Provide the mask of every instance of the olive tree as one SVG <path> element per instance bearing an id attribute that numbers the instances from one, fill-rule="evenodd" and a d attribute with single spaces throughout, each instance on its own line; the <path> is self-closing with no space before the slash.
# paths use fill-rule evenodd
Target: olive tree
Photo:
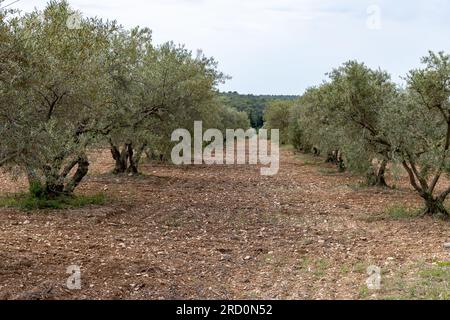
<path id="1" fill-rule="evenodd" d="M 138 31 L 124 37 L 127 51 L 118 55 L 128 57 L 132 55 L 133 59 L 118 59 L 121 64 L 123 60 L 131 61 L 130 65 L 131 71 L 125 70 L 126 76 L 119 77 L 115 80 L 121 89 L 115 91 L 115 100 L 120 120 L 112 128 L 109 133 L 109 138 L 112 154 L 116 164 L 114 173 L 137 173 L 140 160 L 143 152 L 156 151 L 165 154 L 172 143 L 170 138 L 172 131 L 178 128 L 192 128 L 195 120 L 202 120 L 213 124 L 217 110 L 217 93 L 214 88 L 224 77 L 217 69 L 217 65 L 215 61 L 202 55 L 194 56 L 182 46 L 177 46 L 170 42 L 154 48 L 149 44 L 150 40 L 148 36 L 130 41 L 138 35 Z M 138 50 L 145 47 L 144 51 Z"/>
<path id="2" fill-rule="evenodd" d="M 299 109 L 292 115 L 298 118 L 296 125 L 301 129 L 301 136 L 296 138 L 302 138 L 301 145 L 306 147 L 311 146 L 316 155 L 322 153 L 328 155 L 327 162 L 332 162 L 337 165 L 341 171 L 345 170 L 344 160 L 342 156 L 341 148 L 344 144 L 345 137 L 343 129 L 336 120 L 336 116 L 334 98 L 332 95 L 332 87 L 330 83 L 324 83 L 317 87 L 309 88 L 299 100 Z"/>
<path id="3" fill-rule="evenodd" d="M 264 128 L 269 130 L 274 129 L 280 130 L 280 143 L 285 144 L 289 143 L 289 129 L 291 114 L 291 110 L 293 106 L 293 101 L 278 101 L 276 100 L 269 103 L 264 113 L 264 119 L 265 123 Z"/>
<path id="4" fill-rule="evenodd" d="M 450 187 L 447 180 L 441 179 L 450 173 L 450 56 L 442 52 L 437 54 L 431 52 L 421 60 L 424 65 L 421 69 L 412 70 L 407 77 L 407 88 L 391 101 L 391 108 L 383 114 L 384 131 L 388 133 L 388 140 L 392 147 L 392 153 L 395 160 L 401 163 L 408 174 L 412 186 L 425 201 L 426 207 L 424 214 L 450 216 L 444 203 L 450 192 Z"/>
<path id="5" fill-rule="evenodd" d="M 396 86 L 390 81 L 390 76 L 385 72 L 378 70 L 371 70 L 363 64 L 351 60 L 329 73 L 329 80 L 317 87 L 309 89 L 299 100 L 299 106 L 293 109 L 296 112 L 291 112 L 291 138 L 295 140 L 295 144 L 301 147 L 314 148 L 316 153 L 321 152 L 327 155 L 327 162 L 336 163 L 341 171 L 347 169 L 367 174 L 369 185 L 386 186 L 385 175 L 390 155 L 391 147 L 380 127 L 380 112 L 389 107 L 389 103 L 397 92 Z"/>
<path id="6" fill-rule="evenodd" d="M 367 173 L 368 184 L 386 187 L 385 174 L 390 157 L 391 147 L 380 125 L 380 115 L 389 106 L 389 102 L 396 93 L 396 87 L 390 80 L 390 74 L 380 70 L 372 70 L 363 64 L 355 61 L 349 61 L 339 68 L 334 70 L 330 73 L 331 93 L 333 104 L 330 117 L 340 129 L 344 131 L 344 137 L 341 149 L 346 157 L 346 164 L 349 169 Z"/>
<path id="7" fill-rule="evenodd" d="M 14 110 L 10 106 L 14 103 L 15 97 L 19 88 L 14 84 L 25 81 L 25 74 L 19 72 L 23 66 L 24 58 L 23 53 L 19 50 L 20 45 L 14 37 L 11 26 L 6 20 L 12 11 L 0 9 L 0 136 L 3 138 L 0 141 L 0 166 L 9 165 L 20 152 L 21 148 L 21 143 L 12 137 L 10 133 L 14 124 L 7 121 Z M 0 8 L 4 2 L 0 0 Z M 13 79 L 17 79 L 17 82 L 11 81 Z"/>
<path id="8" fill-rule="evenodd" d="M 52 197 L 64 194 L 71 194 L 88 172 L 89 163 L 86 153 L 86 148 L 93 140 L 105 114 L 109 108 L 107 93 L 108 81 L 105 62 L 109 47 L 108 37 L 115 29 L 114 23 L 105 23 L 97 19 L 81 19 L 75 28 L 69 28 L 67 21 L 74 13 L 65 1 L 57 2 L 51 1 L 44 11 L 37 11 L 9 19 L 6 23 L 2 20 L 2 38 L 5 30 L 9 39 L 6 50 L 16 62 L 8 64 L 13 68 L 3 69 L 0 81 L 1 106 L 0 113 L 2 136 L 2 151 L 15 149 L 15 155 L 9 159 L 10 168 L 19 167 L 26 173 L 33 190 L 38 190 L 48 196 Z"/>
<path id="9" fill-rule="evenodd" d="M 151 30 L 135 28 L 131 30 L 122 30 L 114 34 L 111 39 L 111 53 L 108 62 L 108 68 L 111 80 L 110 95 L 114 106 L 105 123 L 103 131 L 108 140 L 115 163 L 114 173 L 137 173 L 141 156 L 148 142 L 145 129 L 149 121 L 161 111 L 162 105 L 158 104 L 153 97 L 154 93 L 151 86 L 149 71 L 149 57 L 153 57 L 154 51 L 151 41 Z M 155 65 L 150 61 L 152 67 Z"/>
<path id="10" fill-rule="evenodd" d="M 289 118 L 288 135 L 289 141 L 295 149 L 295 150 L 300 151 L 307 153 L 313 152 L 313 147 L 311 143 L 306 135 L 304 127 L 301 120 L 305 117 L 304 112 L 304 108 L 299 99 L 294 103 L 291 108 Z M 317 154 L 319 153 L 317 149 Z"/>

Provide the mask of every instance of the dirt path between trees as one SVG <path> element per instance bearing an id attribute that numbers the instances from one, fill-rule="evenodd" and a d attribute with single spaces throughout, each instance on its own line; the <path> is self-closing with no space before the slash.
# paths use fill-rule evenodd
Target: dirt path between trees
<path id="1" fill-rule="evenodd" d="M 433 298 L 450 299 L 449 251 L 443 245 L 450 240 L 450 223 L 429 218 L 419 219 L 394 219 L 383 215 L 387 208 L 397 204 L 416 207 L 422 203 L 404 182 L 395 190 L 365 188 L 358 186 L 358 177 L 338 173 L 318 159 L 283 149 L 280 173 L 273 177 L 261 177 L 258 166 L 203 166 L 181 167 L 148 163 L 143 166 L 144 175 L 139 177 L 115 177 L 109 174 L 112 164 L 108 150 L 94 154 L 91 173 L 78 192 L 83 193 L 105 192 L 111 199 L 110 204 L 71 210 L 23 212 L 13 209 L 0 209 L 0 299 L 312 299 Z M 82 290 L 68 290 L 66 268 L 72 265 L 81 266 Z M 367 268 L 372 265 L 380 267 L 382 271 L 381 290 L 373 291 L 367 288 Z M 14 183 L 3 174 L 0 178 L 0 193 L 21 191 L 23 183 Z"/>

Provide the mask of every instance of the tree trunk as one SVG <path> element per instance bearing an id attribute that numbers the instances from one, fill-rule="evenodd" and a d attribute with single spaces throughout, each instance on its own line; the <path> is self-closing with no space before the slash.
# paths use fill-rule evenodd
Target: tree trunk
<path id="1" fill-rule="evenodd" d="M 134 152 L 134 151 L 131 144 L 129 145 L 129 149 L 128 156 L 129 154 L 130 165 L 128 169 L 128 173 L 137 174 L 139 173 L 139 169 L 138 171 L 140 161 L 147 145 L 143 144 Z"/>
<path id="2" fill-rule="evenodd" d="M 378 171 L 377 178 L 377 185 L 382 187 L 386 187 L 388 186 L 386 182 L 385 176 L 387 167 L 388 166 L 388 162 L 387 160 L 383 160 Z"/>
<path id="3" fill-rule="evenodd" d="M 337 162 L 337 158 L 335 152 L 329 152 L 327 155 L 326 163 L 331 163 L 336 164 Z"/>
<path id="4" fill-rule="evenodd" d="M 146 156 L 149 161 L 152 160 L 153 160 L 153 155 L 151 150 L 146 148 L 145 147 L 144 153 L 145 151 Z"/>
<path id="5" fill-rule="evenodd" d="M 129 165 L 127 169 L 126 170 L 127 173 L 132 174 L 137 174 L 138 172 L 137 163 L 135 162 L 134 153 L 133 147 L 131 143 L 129 144 L 127 144 L 126 147 L 127 151 L 126 151 L 128 159 L 129 159 Z"/>
<path id="6" fill-rule="evenodd" d="M 64 189 L 64 193 L 68 195 L 71 195 L 74 191 L 76 187 L 80 184 L 82 180 L 87 174 L 89 170 L 89 164 L 90 166 L 88 159 L 86 155 L 84 155 L 79 158 L 77 163 L 78 167 L 77 170 L 74 175 L 66 185 Z"/>
<path id="7" fill-rule="evenodd" d="M 111 144 L 111 150 L 112 156 L 115 161 L 115 167 L 113 171 L 113 174 L 118 174 L 125 173 L 127 169 L 127 157 L 128 159 L 127 152 L 127 148 L 126 144 L 121 153 L 118 147 L 116 147 L 112 142 Z"/>
<path id="8" fill-rule="evenodd" d="M 56 164 L 48 164 L 43 167 L 43 171 L 45 179 L 45 186 L 44 190 L 46 198 L 55 198 L 59 196 L 63 193 L 64 189 L 64 178 L 62 178 L 59 172 L 59 169 Z"/>
<path id="9" fill-rule="evenodd" d="M 113 158 L 115 161 L 115 167 L 112 174 L 122 174 L 126 173 L 133 174 L 139 174 L 139 169 L 138 169 L 140 161 L 144 152 L 146 145 L 144 144 L 138 149 L 135 151 L 132 143 L 130 142 L 125 143 L 121 151 L 120 151 L 118 147 L 111 142 L 110 141 L 111 147 L 111 151 Z"/>
<path id="10" fill-rule="evenodd" d="M 339 172 L 345 172 L 347 168 L 346 168 L 344 160 L 340 151 L 337 151 L 337 164 Z"/>
<path id="11" fill-rule="evenodd" d="M 433 196 L 434 187 L 435 188 L 441 174 L 441 170 L 434 179 L 434 183 L 430 186 L 428 184 L 425 177 L 421 176 L 414 163 L 410 158 L 409 163 L 407 161 L 403 161 L 403 165 L 409 176 L 411 184 L 424 200 L 426 205 L 426 208 L 423 214 L 424 216 L 427 215 L 435 216 L 442 215 L 446 218 L 449 218 L 449 213 L 445 207 L 445 201 L 447 197 L 450 193 L 450 188 L 437 197 Z"/>
<path id="12" fill-rule="evenodd" d="M 46 197 L 51 199 L 56 198 L 64 194 L 64 186 L 65 185 L 54 182 L 53 183 L 54 179 L 52 179 L 46 183 L 45 190 L 45 195 Z"/>
<path id="13" fill-rule="evenodd" d="M 388 186 L 385 179 L 385 175 L 388 163 L 388 161 L 387 160 L 383 160 L 379 168 L 374 168 L 372 172 L 368 175 L 367 181 L 369 186 L 376 187 L 387 188 Z"/>
<path id="14" fill-rule="evenodd" d="M 59 197 L 65 195 L 72 195 L 75 189 L 81 182 L 83 178 L 87 175 L 89 168 L 89 163 L 88 159 L 86 155 L 81 155 L 76 159 L 68 164 L 66 168 L 59 174 L 57 169 L 50 170 L 50 167 L 43 171 L 46 172 L 45 183 L 45 187 L 43 196 L 50 199 Z M 77 166 L 77 169 L 72 177 L 66 183 L 66 179 L 68 175 L 75 166 Z"/>
<path id="15" fill-rule="evenodd" d="M 432 216 L 443 215 L 443 216 L 448 218 L 449 217 L 449 213 L 445 207 L 444 201 L 440 199 L 436 198 L 431 195 L 426 195 L 422 198 L 424 198 L 426 206 L 426 208 L 423 214 L 424 215 L 428 215 Z"/>
<path id="16" fill-rule="evenodd" d="M 320 156 L 320 150 L 318 148 L 314 147 L 313 150 L 314 156 Z M 308 148 L 304 148 L 306 153 L 311 152 L 307 150 L 309 149 Z"/>
<path id="17" fill-rule="evenodd" d="M 338 150 L 336 150 L 332 152 L 329 152 L 327 156 L 326 163 L 331 163 L 337 166 L 339 172 L 345 172 L 346 170 L 346 168 L 344 160 L 342 156 L 342 153 Z"/>

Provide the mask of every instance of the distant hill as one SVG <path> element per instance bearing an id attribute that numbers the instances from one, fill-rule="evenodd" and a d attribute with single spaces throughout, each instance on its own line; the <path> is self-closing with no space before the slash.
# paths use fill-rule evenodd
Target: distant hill
<path id="1" fill-rule="evenodd" d="M 229 92 L 225 93 L 221 93 L 225 103 L 235 108 L 240 111 L 246 112 L 249 116 L 252 126 L 253 127 L 259 129 L 264 125 L 264 112 L 269 102 L 277 100 L 294 100 L 298 98 L 298 96 L 289 95 L 243 95 L 236 92 Z"/>

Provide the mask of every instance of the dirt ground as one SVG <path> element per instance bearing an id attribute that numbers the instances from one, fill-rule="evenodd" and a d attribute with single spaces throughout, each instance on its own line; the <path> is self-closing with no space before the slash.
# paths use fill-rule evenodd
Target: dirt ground
<path id="1" fill-rule="evenodd" d="M 110 174 L 112 163 L 109 151 L 93 152 L 91 172 L 77 192 L 85 194 L 104 192 L 112 200 L 106 205 L 69 210 L 22 212 L 15 209 L 0 209 L 0 299 L 311 299 L 450 298 L 449 250 L 444 249 L 444 243 L 450 242 L 450 222 L 430 218 L 394 219 L 383 214 L 389 207 L 400 204 L 410 207 L 420 207 L 421 202 L 405 181 L 398 182 L 395 190 L 360 187 L 358 177 L 339 173 L 319 159 L 304 155 L 296 155 L 286 147 L 281 153 L 281 168 L 278 176 L 262 177 L 257 166 L 200 166 L 178 167 L 163 164 L 145 163 L 142 168 L 144 175 L 137 177 L 115 177 Z M 66 285 L 67 267 L 77 264 L 81 269 L 82 290 L 69 290 Z M 382 272 L 381 290 L 368 290 L 366 282 L 368 278 L 367 268 L 372 265 L 380 267 Z M 18 192 L 25 188 L 24 182 L 14 182 L 4 173 L 0 178 L 0 194 Z"/>

